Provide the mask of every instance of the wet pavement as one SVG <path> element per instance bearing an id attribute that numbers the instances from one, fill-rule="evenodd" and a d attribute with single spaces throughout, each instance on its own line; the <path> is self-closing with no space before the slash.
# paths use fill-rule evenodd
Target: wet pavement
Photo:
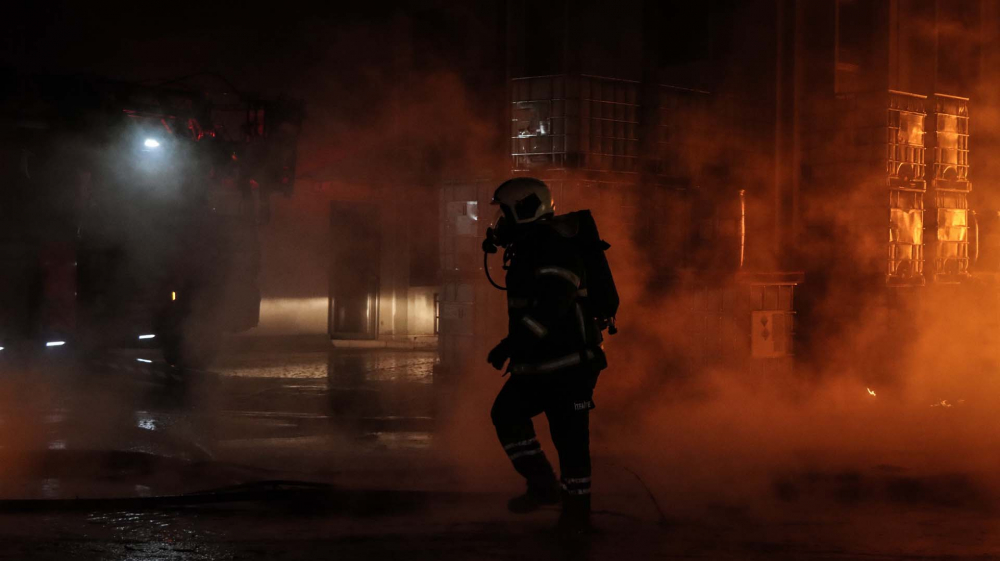
<path id="1" fill-rule="evenodd" d="M 179 370 L 166 365 L 154 350 L 123 350 L 96 359 L 35 362 L 29 365 L 4 364 L 5 382 L 0 390 L 0 432 L 3 447 L 17 452 L 13 458 L 26 460 L 44 453 L 52 454 L 83 450 L 113 450 L 147 454 L 182 460 L 234 464 L 264 470 L 334 470 L 345 463 L 345 458 L 401 452 L 418 454 L 431 446 L 435 402 L 433 370 L 436 359 L 434 352 L 348 351 L 280 353 L 247 353 L 225 356 L 208 370 Z M 51 486 L 40 495 L 50 498 L 58 494 Z M 18 470 L 33 475 L 37 466 Z M 191 487 L 170 492 L 198 490 Z"/>
<path id="2" fill-rule="evenodd" d="M 559 537 L 551 531 L 557 508 L 519 518 L 504 511 L 505 498 L 516 488 L 501 455 L 489 442 L 471 466 L 493 466 L 501 476 L 484 475 L 485 485 L 469 484 L 441 454 L 443 404 L 455 402 L 454 384 L 435 377 L 435 352 L 345 349 L 332 351 L 244 351 L 227 354 L 207 370 L 180 371 L 167 366 L 152 350 L 122 350 L 95 360 L 47 360 L 26 365 L 4 364 L 4 384 L 0 385 L 0 468 L 0 559 L 522 559 L 689 558 L 722 559 L 1000 559 L 1000 515 L 973 481 L 957 477 L 943 480 L 908 478 L 894 472 L 793 476 L 777 479 L 767 496 L 748 503 L 684 497 L 683 482 L 642 479 L 654 468 L 616 453 L 605 443 L 595 444 L 596 532 L 588 537 Z M 467 426 L 471 439 L 484 436 Z"/>

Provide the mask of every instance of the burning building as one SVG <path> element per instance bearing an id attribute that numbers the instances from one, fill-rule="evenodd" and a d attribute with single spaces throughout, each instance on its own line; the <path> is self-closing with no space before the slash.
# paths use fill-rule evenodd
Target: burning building
<path id="1" fill-rule="evenodd" d="M 804 347 L 819 355 L 817 342 L 849 332 L 859 313 L 874 310 L 884 318 L 881 332 L 871 338 L 869 350 L 907 347 L 911 333 L 928 323 L 969 322 L 951 310 L 963 308 L 970 299 L 994 299 L 985 244 L 994 225 L 977 217 L 993 213 L 995 172 L 990 165 L 970 166 L 970 136 L 977 105 L 982 113 L 980 154 L 987 154 L 995 142 L 988 118 L 995 110 L 996 96 L 986 92 L 994 78 L 987 63 L 996 48 L 986 37 L 995 33 L 998 15 L 996 2 L 901 1 L 893 2 L 838 1 L 801 4 L 782 32 L 795 47 L 787 65 L 792 70 L 783 87 L 793 106 L 783 124 L 791 141 L 781 156 L 786 164 L 790 191 L 796 210 L 793 223 L 795 256 L 807 273 L 801 321 Z M 893 369 L 892 364 L 871 365 L 884 376 Z"/>
<path id="2" fill-rule="evenodd" d="M 551 184 L 560 212 L 591 207 L 610 243 L 612 264 L 637 274 L 621 311 L 625 330 L 650 300 L 673 298 L 682 354 L 692 369 L 721 364 L 761 375 L 791 371 L 794 360 L 821 360 L 829 343 L 852 329 L 857 317 L 872 311 L 884 321 L 884 334 L 872 338 L 873 347 L 894 348 L 915 318 L 914 302 L 929 301 L 947 309 L 949 299 L 993 298 L 997 270 L 996 165 L 971 159 L 970 133 L 976 129 L 977 153 L 986 154 L 1000 138 L 993 130 L 1000 99 L 994 88 L 1000 8 L 996 1 L 951 2 L 940 0 L 826 0 L 806 1 L 715 2 L 679 7 L 639 1 L 619 3 L 613 11 L 581 2 L 506 2 L 506 81 L 507 108 L 494 119 L 505 128 L 507 165 L 485 180 L 451 182 L 441 189 L 441 345 L 443 366 L 459 367 L 497 338 L 504 305 L 484 280 L 478 242 L 490 220 L 487 204 L 492 189 L 505 174 L 533 175 Z M 961 321 L 942 310 L 934 321 Z"/>

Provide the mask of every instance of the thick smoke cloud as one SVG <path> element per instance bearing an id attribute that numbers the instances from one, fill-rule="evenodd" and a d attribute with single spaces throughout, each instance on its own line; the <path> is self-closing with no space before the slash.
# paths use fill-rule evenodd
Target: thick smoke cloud
<path id="1" fill-rule="evenodd" d="M 680 504 L 703 505 L 718 499 L 755 502 L 769 496 L 787 500 L 803 490 L 800 475 L 857 473 L 877 487 L 879 474 L 901 472 L 915 477 L 969 473 L 976 491 L 993 488 L 999 432 L 994 416 L 1000 392 L 995 341 L 998 326 L 995 293 L 954 287 L 928 288 L 908 292 L 900 309 L 889 316 L 883 289 L 858 287 L 852 278 L 830 284 L 814 305 L 820 325 L 810 326 L 809 354 L 790 376 L 758 376 L 720 361 L 707 362 L 687 322 L 696 297 L 663 284 L 661 256 L 677 254 L 677 237 L 635 230 L 633 213 L 652 212 L 643 202 L 650 193 L 640 193 L 639 204 L 624 210 L 608 207 L 594 208 L 603 232 L 614 244 L 610 255 L 623 300 L 619 335 L 606 341 L 611 367 L 601 376 L 592 420 L 597 470 L 618 462 L 641 473 L 655 492 Z M 326 291 L 327 203 L 334 197 L 404 200 L 435 229 L 437 186 L 445 177 L 490 178 L 507 163 L 496 140 L 507 132 L 479 112 L 483 98 L 463 70 L 435 64 L 413 67 L 414 53 L 392 47 L 393 40 L 413 30 L 406 17 L 398 17 L 392 25 L 336 26 L 329 30 L 311 72 L 287 77 L 294 94 L 304 96 L 310 110 L 300 149 L 300 190 L 290 201 L 275 201 L 275 223 L 286 225 L 264 239 L 265 286 L 277 294 L 313 297 Z M 490 401 L 503 380 L 478 356 L 454 380 L 440 385 L 440 454 L 456 471 L 459 483 L 471 488 L 516 481 L 494 439 L 488 416 Z M 805 222 L 817 211 L 832 219 L 834 236 L 797 249 L 799 254 L 836 255 L 835 265 L 867 263 L 884 247 L 885 235 L 873 224 L 872 236 L 836 236 L 850 229 L 871 182 L 861 180 L 834 199 L 803 208 Z M 751 221 L 764 214 L 769 193 L 749 190 Z M 724 153 L 730 148 L 720 142 L 699 147 L 696 155 Z M 774 169 L 766 154 L 750 155 L 754 169 Z M 773 268 L 767 247 L 757 265 Z M 991 124 L 997 117 L 986 108 L 979 114 Z M 10 439 L 29 433 L 10 430 Z"/>
<path id="2" fill-rule="evenodd" d="M 884 286 L 888 207 L 872 206 L 886 201 L 884 176 L 859 176 L 838 192 L 803 203 L 803 223 L 824 225 L 825 235 L 797 239 L 796 254 L 826 263 L 819 277 L 807 277 L 799 291 L 812 290 L 807 341 L 800 340 L 794 373 L 761 375 L 737 357 L 706 356 L 707 342 L 691 331 L 692 311 L 704 304 L 697 293 L 664 281 L 663 270 L 672 266 L 656 257 L 677 254 L 677 237 L 656 235 L 635 226 L 635 215 L 652 212 L 651 207 L 593 206 L 604 236 L 613 242 L 610 256 L 623 300 L 619 318 L 620 334 L 605 341 L 611 365 L 600 377 L 592 421 L 593 449 L 599 476 L 613 474 L 621 467 L 637 470 L 655 492 L 678 509 L 700 509 L 717 501 L 764 509 L 769 505 L 808 501 L 860 504 L 885 501 L 937 507 L 943 505 L 982 508 L 995 504 L 999 484 L 992 470 L 999 458 L 993 445 L 1000 433 L 990 418 L 998 404 L 997 297 L 985 282 L 893 289 Z M 445 435 L 456 462 L 468 468 L 469 481 L 480 485 L 497 476 L 513 482 L 499 450 L 491 450 L 492 437 L 486 413 L 498 383 L 481 357 L 475 357 L 466 369 L 461 402 L 453 409 L 454 425 Z M 740 318 L 721 318 L 729 327 L 746 330 Z M 773 168 L 765 153 L 750 168 Z M 702 149 L 721 153 L 728 148 L 721 142 Z M 758 271 L 774 265 L 765 258 L 755 262 Z M 748 244 L 770 242 L 766 235 L 748 239 Z M 639 200 L 653 200 L 653 188 L 648 187 Z"/>

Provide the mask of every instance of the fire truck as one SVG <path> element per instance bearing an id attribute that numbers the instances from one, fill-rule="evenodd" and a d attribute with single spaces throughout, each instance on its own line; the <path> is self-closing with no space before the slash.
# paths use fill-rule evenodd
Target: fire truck
<path id="1" fill-rule="evenodd" d="M 297 137 L 304 113 L 301 101 L 261 98 L 239 92 L 221 77 L 189 78 L 156 86 L 80 76 L 39 76 L 0 71 L 0 353 L 76 351 L 88 354 L 127 344 L 158 345 L 170 364 L 196 366 L 209 361 L 226 332 L 238 332 L 257 326 L 260 303 L 258 272 L 260 265 L 259 228 L 267 222 L 270 196 L 291 193 L 294 183 Z M 189 85 L 214 82 L 214 90 Z"/>

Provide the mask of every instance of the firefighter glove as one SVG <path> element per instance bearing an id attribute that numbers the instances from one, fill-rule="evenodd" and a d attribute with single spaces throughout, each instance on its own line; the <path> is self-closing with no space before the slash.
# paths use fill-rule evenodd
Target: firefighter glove
<path id="1" fill-rule="evenodd" d="M 487 360 L 496 370 L 501 370 L 503 367 L 505 362 L 510 356 L 508 340 L 504 339 L 489 352 Z"/>

